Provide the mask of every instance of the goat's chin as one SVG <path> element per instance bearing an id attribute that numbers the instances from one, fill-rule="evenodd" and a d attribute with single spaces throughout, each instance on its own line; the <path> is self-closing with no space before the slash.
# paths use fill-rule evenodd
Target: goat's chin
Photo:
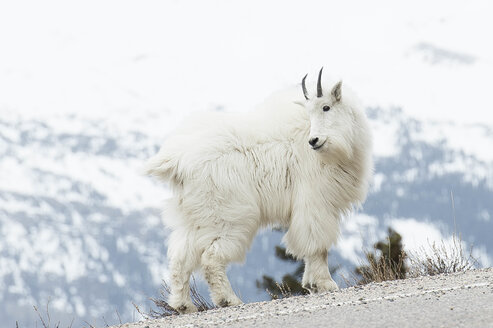
<path id="1" fill-rule="evenodd" d="M 338 147 L 332 144 L 331 145 L 325 146 L 318 150 L 318 154 L 323 162 L 330 164 L 337 164 L 346 162 L 352 158 L 352 152 L 348 149 L 343 148 L 345 147 Z"/>

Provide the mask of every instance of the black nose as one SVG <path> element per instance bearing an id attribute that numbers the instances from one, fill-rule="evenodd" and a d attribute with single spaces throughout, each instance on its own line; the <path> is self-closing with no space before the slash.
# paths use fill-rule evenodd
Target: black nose
<path id="1" fill-rule="evenodd" d="M 312 147 L 316 145 L 319 139 L 320 138 L 316 137 L 311 139 L 310 138 L 309 143 Z"/>

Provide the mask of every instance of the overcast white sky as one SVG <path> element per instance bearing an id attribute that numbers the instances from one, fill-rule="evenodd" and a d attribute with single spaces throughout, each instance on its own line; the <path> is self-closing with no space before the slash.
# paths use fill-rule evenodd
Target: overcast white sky
<path id="1" fill-rule="evenodd" d="M 0 1 L 0 111 L 18 111 L 30 115 L 52 113 L 104 114 L 109 111 L 122 110 L 136 112 L 145 110 L 160 111 L 164 109 L 186 111 L 224 106 L 229 110 L 245 110 L 258 103 L 271 92 L 299 82 L 307 71 L 314 77 L 320 66 L 332 80 L 341 78 L 356 91 L 366 105 L 401 106 L 409 114 L 424 118 L 493 124 L 493 103 L 490 90 L 493 83 L 493 45 L 491 41 L 493 1 L 410 1 L 406 3 L 394 1 L 130 1 L 16 1 Z"/>

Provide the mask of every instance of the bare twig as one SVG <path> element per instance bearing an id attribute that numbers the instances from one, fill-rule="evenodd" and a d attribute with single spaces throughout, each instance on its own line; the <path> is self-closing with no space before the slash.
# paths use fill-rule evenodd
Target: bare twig
<path id="1" fill-rule="evenodd" d="M 110 327 L 107 321 L 106 322 L 106 318 L 103 316 L 102 318 L 105 325 L 105 327 Z"/>
<path id="2" fill-rule="evenodd" d="M 33 306 L 33 307 L 39 318 L 44 328 L 49 328 L 49 326 L 48 326 L 43 318 L 40 313 L 37 307 L 35 306 Z"/>
<path id="3" fill-rule="evenodd" d="M 90 328 L 97 328 L 95 327 L 91 324 L 86 321 L 84 321 L 89 327 Z"/>
<path id="4" fill-rule="evenodd" d="M 133 302 L 132 303 L 133 305 L 136 310 L 141 316 L 144 320 L 148 320 L 152 318 L 146 313 L 142 311 L 138 305 Z"/>
<path id="5" fill-rule="evenodd" d="M 118 310 L 115 310 L 116 313 L 119 320 L 120 325 L 122 325 L 123 324 L 119 313 Z"/>

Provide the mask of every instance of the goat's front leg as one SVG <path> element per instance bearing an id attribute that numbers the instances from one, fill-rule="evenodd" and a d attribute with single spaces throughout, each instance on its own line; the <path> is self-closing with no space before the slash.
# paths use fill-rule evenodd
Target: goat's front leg
<path id="1" fill-rule="evenodd" d="M 328 251 L 324 251 L 305 257 L 305 269 L 303 277 L 302 282 L 303 287 L 307 289 L 311 292 L 328 292 L 338 290 L 338 286 L 331 277 L 328 266 Z"/>

